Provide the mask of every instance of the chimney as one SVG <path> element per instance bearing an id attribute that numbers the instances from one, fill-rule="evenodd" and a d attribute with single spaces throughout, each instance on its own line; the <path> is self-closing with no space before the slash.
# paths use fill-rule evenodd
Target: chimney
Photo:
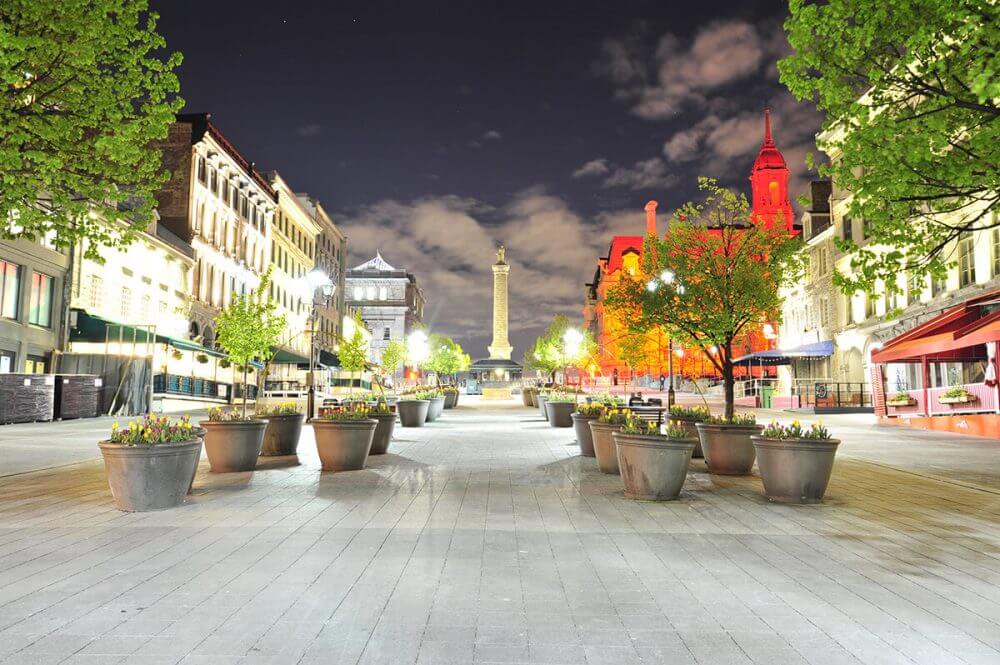
<path id="1" fill-rule="evenodd" d="M 646 234 L 655 236 L 657 235 L 656 218 L 656 210 L 658 205 L 655 200 L 651 200 L 645 205 L 646 217 Z"/>

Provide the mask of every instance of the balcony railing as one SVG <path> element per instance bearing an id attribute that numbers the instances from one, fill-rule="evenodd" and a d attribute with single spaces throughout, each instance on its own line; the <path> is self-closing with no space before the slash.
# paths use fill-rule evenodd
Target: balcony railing
<path id="1" fill-rule="evenodd" d="M 200 378 L 163 373 L 154 375 L 153 386 L 153 394 L 181 396 L 224 402 L 229 400 L 231 392 L 237 398 L 242 398 L 244 384 L 238 384 L 234 387 L 230 384 Z M 257 387 L 251 383 L 247 388 L 248 399 L 256 399 Z"/>

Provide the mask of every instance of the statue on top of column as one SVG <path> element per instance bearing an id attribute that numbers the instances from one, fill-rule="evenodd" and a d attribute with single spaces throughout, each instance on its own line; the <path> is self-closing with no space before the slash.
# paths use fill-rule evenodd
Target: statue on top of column
<path id="1" fill-rule="evenodd" d="M 498 250 L 496 255 L 498 264 L 505 264 L 505 247 L 501 244 Z"/>

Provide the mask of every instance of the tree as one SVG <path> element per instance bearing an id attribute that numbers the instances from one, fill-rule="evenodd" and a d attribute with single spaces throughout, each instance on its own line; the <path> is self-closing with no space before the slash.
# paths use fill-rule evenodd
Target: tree
<path id="1" fill-rule="evenodd" d="M 650 330 L 631 328 L 626 328 L 623 334 L 617 341 L 618 354 L 630 369 L 632 374 L 644 363 L 648 364 L 651 355 L 648 340 Z M 624 385 L 627 391 L 628 380 Z"/>
<path id="2" fill-rule="evenodd" d="M 779 62 L 780 79 L 797 98 L 811 100 L 827 115 L 822 129 L 831 136 L 829 147 L 836 154 L 830 165 L 820 167 L 820 173 L 831 177 L 838 188 L 853 192 L 847 215 L 863 219 L 869 246 L 859 249 L 852 261 L 852 275 L 836 275 L 837 283 L 848 293 L 860 290 L 872 291 L 880 279 L 890 293 L 902 290 L 896 279 L 902 268 L 914 275 L 942 275 L 951 257 L 943 250 L 963 232 L 1000 225 L 1000 104 L 1000 29 L 1000 3 L 977 0 L 831 0 L 827 2 L 792 0 L 785 28 L 795 53 Z M 857 243 L 840 240 L 843 250 L 854 251 Z"/>
<path id="3" fill-rule="evenodd" d="M 569 319 L 563 315 L 556 315 L 543 335 L 539 336 L 531 348 L 525 355 L 525 364 L 529 367 L 545 371 L 554 382 L 557 370 L 563 370 L 565 378 L 566 369 L 571 366 L 575 367 L 595 354 L 597 345 L 589 331 L 582 332 L 573 328 Z"/>
<path id="4" fill-rule="evenodd" d="M 367 364 L 369 349 L 369 345 L 364 333 L 364 323 L 361 317 L 360 311 L 355 311 L 353 318 L 353 332 L 350 338 L 341 336 L 338 354 L 341 368 L 350 373 L 352 377 L 355 372 L 363 372 Z"/>
<path id="5" fill-rule="evenodd" d="M 441 376 L 452 376 L 467 369 L 471 364 L 471 359 L 464 351 L 460 345 L 446 335 L 434 333 L 430 335 L 428 340 L 429 356 L 423 367 L 428 370 L 435 372 L 439 385 Z"/>
<path id="6" fill-rule="evenodd" d="M 150 148 L 151 141 L 164 139 L 183 101 L 177 94 L 180 85 L 174 71 L 182 61 L 179 53 L 164 54 L 165 41 L 156 31 L 158 15 L 148 11 L 147 0 L 63 0 L 55 3 L 35 0 L 3 0 L 0 7 L 0 88 L 5 93 L 0 103 L 0 219 L 15 219 L 15 225 L 0 224 L 0 238 L 50 238 L 60 248 L 70 248 L 85 238 L 88 257 L 100 261 L 100 247 L 128 245 L 137 229 L 144 229 L 152 222 L 156 201 L 154 195 L 167 180 L 159 151 Z"/>
<path id="7" fill-rule="evenodd" d="M 801 273 L 800 241 L 786 231 L 784 223 L 775 223 L 771 228 L 751 223 L 751 209 L 746 197 L 722 188 L 713 179 L 699 178 L 700 187 L 708 193 L 702 204 L 688 203 L 677 212 L 665 239 L 648 236 L 645 240 L 642 263 L 642 275 L 620 281 L 608 294 L 607 305 L 637 333 L 663 325 L 676 341 L 699 348 L 723 376 L 725 395 L 725 416 L 731 418 L 734 411 L 733 350 L 740 337 L 780 316 L 780 287 L 794 281 Z M 707 351 L 713 346 L 717 347 L 717 353 Z"/>
<path id="8" fill-rule="evenodd" d="M 406 354 L 407 350 L 405 342 L 401 340 L 393 340 L 386 346 L 381 355 L 381 373 L 383 377 L 392 377 L 403 366 L 406 361 Z"/>
<path id="9" fill-rule="evenodd" d="M 215 317 L 217 343 L 228 355 L 231 362 L 242 367 L 244 391 L 243 398 L 243 417 L 247 415 L 247 376 L 249 362 L 256 360 L 269 360 L 273 353 L 273 349 L 279 342 L 286 324 L 285 316 L 277 313 L 277 304 L 269 295 L 271 272 L 270 268 L 262 277 L 257 289 L 241 294 L 233 293 L 230 305 Z"/>

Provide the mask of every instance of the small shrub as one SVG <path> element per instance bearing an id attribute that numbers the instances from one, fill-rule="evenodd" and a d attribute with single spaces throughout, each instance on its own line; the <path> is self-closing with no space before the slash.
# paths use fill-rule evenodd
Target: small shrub
<path id="1" fill-rule="evenodd" d="M 369 419 L 369 409 L 365 406 L 361 406 L 354 408 L 342 408 L 330 410 L 326 412 L 316 419 L 321 421 L 340 422 L 355 422 Z"/>
<path id="2" fill-rule="evenodd" d="M 202 364 L 206 364 L 209 362 L 209 358 L 207 354 L 201 353 L 195 354 L 195 359 L 198 363 Z"/>
<path id="3" fill-rule="evenodd" d="M 208 410 L 208 418 L 209 422 L 242 422 L 254 420 L 255 416 L 252 414 L 244 414 L 239 411 L 227 408 L 213 407 Z"/>
<path id="4" fill-rule="evenodd" d="M 569 394 L 558 392 L 550 394 L 546 400 L 550 403 L 574 403 L 578 400 L 575 394 Z"/>
<path id="5" fill-rule="evenodd" d="M 794 420 L 791 425 L 783 425 L 777 422 L 770 423 L 762 432 L 760 436 L 768 438 L 779 439 L 798 439 L 821 440 L 828 440 L 832 438 L 829 431 L 819 422 L 814 423 L 808 428 L 803 428 L 799 420 Z"/>
<path id="6" fill-rule="evenodd" d="M 685 407 L 683 406 L 675 405 L 670 407 L 669 416 L 673 419 L 684 420 L 696 422 L 703 422 L 711 418 L 711 414 L 708 408 L 704 406 Z"/>
<path id="7" fill-rule="evenodd" d="M 961 399 L 967 397 L 969 394 L 963 386 L 955 386 L 950 388 L 940 395 L 940 397 L 950 399 Z"/>
<path id="8" fill-rule="evenodd" d="M 732 425 L 746 426 L 748 425 L 756 425 L 756 419 L 755 414 L 736 414 L 730 419 L 728 419 L 723 416 L 710 416 L 705 422 L 713 424 Z"/>
<path id="9" fill-rule="evenodd" d="M 592 404 L 578 404 L 576 408 L 575 412 L 583 416 L 597 418 L 601 416 L 604 412 L 606 407 L 602 404 L 590 403 Z"/>

